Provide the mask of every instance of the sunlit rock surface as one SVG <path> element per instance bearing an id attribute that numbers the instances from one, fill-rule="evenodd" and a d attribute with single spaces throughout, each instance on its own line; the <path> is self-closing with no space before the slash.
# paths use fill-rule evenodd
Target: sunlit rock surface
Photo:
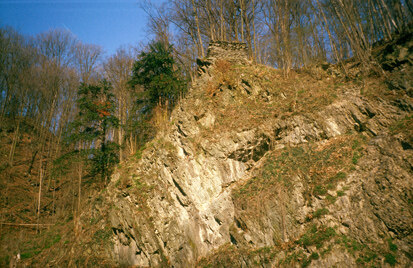
<path id="1" fill-rule="evenodd" d="M 248 61 L 245 44 L 216 42 L 210 45 L 207 59 L 200 62 L 202 72 L 188 94 L 174 110 L 165 130 L 147 146 L 140 159 L 131 160 L 114 174 L 104 202 L 109 208 L 109 220 L 113 233 L 113 255 L 119 264 L 127 266 L 172 267 L 216 266 L 221 267 L 269 267 L 280 266 L 343 267 L 368 265 L 409 267 L 412 263 L 413 249 L 412 222 L 413 174 L 411 118 L 413 107 L 411 95 L 412 80 L 405 79 L 399 85 L 397 96 L 391 93 L 392 88 L 385 88 L 392 97 L 362 94 L 368 86 L 352 83 L 332 82 L 326 85 L 319 82 L 332 73 L 327 70 L 318 76 L 310 73 L 309 77 L 297 74 L 297 79 L 307 79 L 315 91 L 323 87 L 337 87 L 329 100 L 306 112 L 307 108 L 297 107 L 297 100 L 310 84 L 300 85 L 290 93 L 284 88 L 270 90 L 271 81 L 263 67 L 255 67 Z M 397 69 L 393 74 L 404 77 L 412 71 L 411 61 L 400 59 L 412 56 L 402 48 L 403 44 L 398 44 Z M 235 70 L 235 75 L 221 74 L 216 60 L 245 65 Z M 272 113 L 262 109 L 277 106 L 279 102 L 289 102 L 286 110 Z M 242 110 L 233 110 L 229 107 L 241 107 L 252 115 L 238 118 Z M 411 50 L 411 38 L 404 43 Z M 407 130 L 397 131 L 402 124 Z M 387 62 L 390 58 L 379 54 Z"/>

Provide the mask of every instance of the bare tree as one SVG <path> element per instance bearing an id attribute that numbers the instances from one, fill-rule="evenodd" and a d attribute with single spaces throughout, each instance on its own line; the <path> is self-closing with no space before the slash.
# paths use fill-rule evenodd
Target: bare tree
<path id="1" fill-rule="evenodd" d="M 88 83 L 91 77 L 96 70 L 96 68 L 102 54 L 102 50 L 100 46 L 89 44 L 83 44 L 79 42 L 73 46 L 73 53 L 75 66 L 77 67 L 80 76 L 83 83 Z"/>
<path id="2" fill-rule="evenodd" d="M 123 161 L 125 153 L 124 154 L 125 140 L 125 131 L 128 120 L 128 114 L 130 116 L 133 104 L 131 93 L 128 84 L 135 57 L 132 49 L 118 49 L 116 53 L 107 60 L 104 64 L 105 78 L 112 84 L 114 93 L 118 104 L 117 111 L 117 116 L 120 121 L 121 127 L 117 131 L 117 141 L 120 146 L 120 161 Z M 135 147 L 133 133 L 129 133 L 128 141 L 126 145 L 130 155 L 135 152 Z"/>
<path id="3" fill-rule="evenodd" d="M 158 6 L 154 4 L 148 0 L 143 0 L 140 4 L 141 9 L 147 14 L 148 18 L 147 26 L 147 30 L 149 33 L 154 35 L 156 40 L 161 42 L 165 44 L 169 44 L 171 40 L 171 34 L 169 30 L 170 23 L 169 16 L 167 9 L 165 4 Z"/>
<path id="4" fill-rule="evenodd" d="M 204 51 L 202 39 L 200 29 L 198 13 L 198 9 L 196 5 L 195 4 L 195 0 L 192 0 L 192 5 L 195 18 L 196 27 L 197 29 L 198 45 L 199 53 L 202 58 L 205 56 Z"/>

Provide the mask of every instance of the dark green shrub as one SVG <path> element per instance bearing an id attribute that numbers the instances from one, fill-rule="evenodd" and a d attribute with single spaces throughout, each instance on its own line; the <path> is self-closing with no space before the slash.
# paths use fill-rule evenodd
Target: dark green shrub
<path id="1" fill-rule="evenodd" d="M 340 197 L 345 195 L 344 191 L 339 191 L 341 190 L 337 191 L 337 196 Z"/>
<path id="2" fill-rule="evenodd" d="M 388 241 L 389 249 L 394 252 L 398 250 L 398 249 L 397 245 L 392 242 L 392 239 L 388 239 Z"/>
<path id="3" fill-rule="evenodd" d="M 298 241 L 298 243 L 304 246 L 307 246 L 316 245 L 317 248 L 321 248 L 323 246 L 324 242 L 330 240 L 334 235 L 335 237 L 336 233 L 334 229 L 330 227 L 320 226 L 322 227 L 318 228 L 314 224 Z"/>
<path id="4" fill-rule="evenodd" d="M 397 262 L 395 256 L 390 253 L 386 253 L 388 254 L 385 254 L 385 263 L 387 263 L 391 265 L 392 266 L 394 266 Z"/>
<path id="5" fill-rule="evenodd" d="M 329 210 L 326 208 L 321 208 L 314 212 L 313 217 L 314 218 L 318 218 L 329 213 Z"/>
<path id="6" fill-rule="evenodd" d="M 318 185 L 314 188 L 313 194 L 314 193 L 316 195 L 324 195 L 328 192 L 327 191 L 324 186 Z"/>

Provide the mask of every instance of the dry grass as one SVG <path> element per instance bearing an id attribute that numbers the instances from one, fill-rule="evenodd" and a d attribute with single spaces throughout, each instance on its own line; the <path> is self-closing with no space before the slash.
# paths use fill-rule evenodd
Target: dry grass
<path id="1" fill-rule="evenodd" d="M 153 124 L 157 131 L 158 132 L 164 133 L 168 128 L 169 124 L 168 107 L 168 105 L 167 104 L 163 105 L 159 103 L 153 110 L 153 114 L 152 119 Z"/>
<path id="2" fill-rule="evenodd" d="M 229 61 L 221 59 L 218 59 L 215 63 L 215 67 L 218 73 L 222 73 L 223 74 L 231 70 L 232 69 L 232 65 Z"/>
<path id="3" fill-rule="evenodd" d="M 218 83 L 215 81 L 208 81 L 205 87 L 205 91 L 207 96 L 210 98 L 214 97 L 216 95 L 219 90 Z"/>
<path id="4" fill-rule="evenodd" d="M 227 87 L 231 88 L 235 87 L 239 78 L 233 66 L 229 61 L 218 59 L 215 63 L 214 67 L 212 70 L 213 80 L 206 82 L 208 83 L 204 86 L 204 90 L 208 99 L 215 97 L 221 91 L 223 87 Z"/>

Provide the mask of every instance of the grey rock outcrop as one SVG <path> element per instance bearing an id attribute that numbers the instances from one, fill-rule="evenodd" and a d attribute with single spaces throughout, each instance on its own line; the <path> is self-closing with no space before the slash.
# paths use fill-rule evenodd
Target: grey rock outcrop
<path id="1" fill-rule="evenodd" d="M 234 267 L 253 266 L 296 266 L 300 263 L 283 264 L 291 250 L 314 267 L 338 267 L 359 266 L 361 255 L 350 248 L 346 250 L 346 237 L 351 237 L 354 245 L 366 245 L 387 248 L 387 239 L 397 247 L 397 264 L 406 267 L 412 264 L 413 235 L 411 201 L 413 197 L 413 167 L 410 137 L 392 134 L 390 127 L 413 112 L 413 102 L 409 96 L 403 94 L 403 99 L 389 100 L 382 98 L 368 98 L 360 94 L 359 90 L 349 88 L 339 94 L 335 101 L 312 113 L 294 114 L 286 118 L 276 118 L 261 121 L 254 126 L 245 124 L 238 128 L 217 128 L 224 105 L 247 98 L 259 98 L 265 89 L 256 85 L 256 95 L 243 95 L 227 87 L 221 86 L 222 97 L 226 93 L 228 102 L 216 103 L 202 99 L 205 84 L 213 78 L 206 71 L 196 82 L 185 100 L 180 103 L 171 116 L 171 129 L 156 138 L 147 148 L 138 162 L 130 161 L 123 168 L 127 173 L 118 172 L 113 176 L 105 202 L 114 206 L 110 211 L 110 224 L 114 234 L 114 252 L 119 264 L 128 266 L 173 267 L 194 267 L 201 258 L 214 259 L 224 245 L 231 245 L 238 250 L 271 247 L 277 247 L 281 242 L 286 248 L 281 248 L 268 259 L 264 253 L 251 258 L 241 257 L 232 259 Z M 233 190 L 255 178 L 270 152 L 276 152 L 288 147 L 314 144 L 319 147 L 327 146 L 330 140 L 344 138 L 354 132 L 366 140 L 364 155 L 359 157 L 353 156 L 354 168 L 338 182 L 335 189 L 323 195 L 305 194 L 308 182 L 300 175 L 290 177 L 291 192 L 281 187 L 261 200 L 254 212 L 247 203 L 235 203 Z M 205 68 L 213 68 L 215 60 L 223 58 L 238 63 L 247 61 L 245 45 L 221 42 L 211 44 L 208 54 L 209 64 Z M 336 243 L 326 242 L 320 246 L 302 241 L 311 225 L 328 228 L 338 237 Z M 376 262 L 382 265 L 394 264 L 385 253 L 376 257 Z M 125 179 L 131 181 L 128 187 L 121 188 L 116 186 L 118 182 Z M 236 90 L 242 90 L 242 84 L 253 85 L 243 78 Z M 264 100 L 271 103 L 272 99 L 268 97 Z"/>
<path id="2" fill-rule="evenodd" d="M 217 59 L 222 59 L 230 61 L 234 63 L 244 63 L 248 60 L 247 45 L 244 43 L 238 42 L 218 41 L 214 41 L 209 44 L 207 54 L 207 59 L 213 62 Z"/>
<path id="3" fill-rule="evenodd" d="M 217 60 L 222 60 L 230 62 L 233 64 L 251 64 L 251 62 L 248 58 L 248 54 L 247 47 L 245 43 L 238 42 L 218 41 L 213 41 L 208 45 L 207 55 L 205 59 L 197 59 L 197 64 L 199 69 L 197 73 L 201 74 L 207 71 L 208 67 L 216 63 Z"/>

